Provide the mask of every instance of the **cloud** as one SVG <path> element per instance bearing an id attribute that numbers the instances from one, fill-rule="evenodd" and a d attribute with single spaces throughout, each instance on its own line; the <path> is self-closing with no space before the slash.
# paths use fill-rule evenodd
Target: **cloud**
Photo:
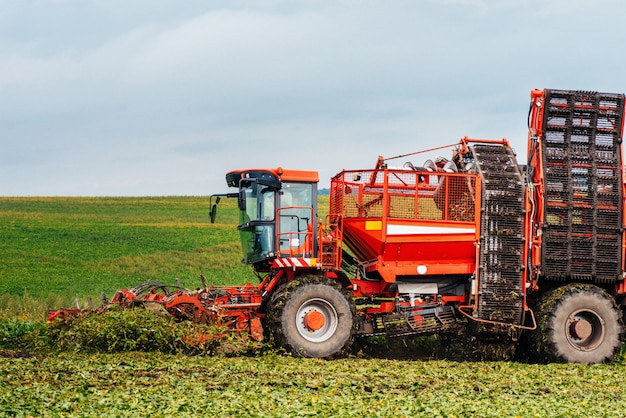
<path id="1" fill-rule="evenodd" d="M 372 167 L 378 155 L 393 156 L 456 141 L 461 137 L 510 138 L 522 159 L 525 153 L 526 117 L 530 89 L 539 87 L 625 91 L 620 71 L 625 59 L 614 50 L 626 38 L 619 19 L 626 6 L 616 0 L 600 0 L 592 6 L 582 1 L 497 0 L 365 1 L 203 1 L 41 0 L 0 3 L 0 147 L 0 176 L 13 180 L 0 183 L 0 194 L 202 194 L 223 190 L 225 171 L 246 166 L 277 166 L 318 169 L 323 182 L 342 168 Z"/>

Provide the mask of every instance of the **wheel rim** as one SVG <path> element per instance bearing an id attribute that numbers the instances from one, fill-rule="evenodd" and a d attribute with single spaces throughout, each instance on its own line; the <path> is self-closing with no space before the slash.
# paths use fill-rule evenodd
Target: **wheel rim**
<path id="1" fill-rule="evenodd" d="M 573 312 L 569 317 L 565 325 L 565 330 L 569 343 L 575 348 L 581 351 L 590 351 L 596 348 L 603 342 L 605 335 L 605 322 L 595 311 L 582 309 Z"/>
<path id="2" fill-rule="evenodd" d="M 300 335 L 305 339 L 312 342 L 322 342 L 328 340 L 334 333 L 338 325 L 338 314 L 334 307 L 327 300 L 316 298 L 305 301 L 298 310 L 296 318 L 296 327 Z"/>

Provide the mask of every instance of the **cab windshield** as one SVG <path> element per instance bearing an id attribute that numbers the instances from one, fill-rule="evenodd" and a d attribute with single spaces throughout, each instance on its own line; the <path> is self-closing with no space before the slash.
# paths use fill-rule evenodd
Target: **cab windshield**
<path id="1" fill-rule="evenodd" d="M 240 223 L 258 220 L 273 220 L 275 215 L 275 199 L 276 189 L 256 183 L 251 183 L 248 187 L 244 188 L 245 198 L 246 203 L 245 210 L 240 211 Z"/>
<path id="2" fill-rule="evenodd" d="M 252 264 L 275 256 L 275 213 L 276 189 L 253 181 L 240 184 L 240 191 L 245 198 L 243 208 L 240 204 L 240 223 L 239 228 L 242 247 L 244 255 L 244 262 Z"/>
<path id="3" fill-rule="evenodd" d="M 305 182 L 264 183 L 259 179 L 245 179 L 240 181 L 239 194 L 240 221 L 239 228 L 245 263 L 256 264 L 258 270 L 261 262 L 278 257 L 313 257 L 315 252 L 315 216 L 317 205 L 316 184 Z"/>

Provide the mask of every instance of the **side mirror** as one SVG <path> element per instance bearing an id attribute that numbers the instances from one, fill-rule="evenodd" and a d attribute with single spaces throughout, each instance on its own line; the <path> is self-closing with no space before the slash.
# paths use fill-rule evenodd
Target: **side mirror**
<path id="1" fill-rule="evenodd" d="M 217 207 L 217 203 L 219 202 L 216 202 L 216 203 L 212 205 L 210 212 L 210 223 L 215 223 Z"/>
<path id="2" fill-rule="evenodd" d="M 246 192 L 244 189 L 240 189 L 238 199 L 238 206 L 239 210 L 244 211 L 246 210 Z"/>
<path id="3" fill-rule="evenodd" d="M 215 196 L 216 198 L 215 203 L 211 205 L 210 214 L 209 213 L 210 223 L 215 223 L 216 216 L 217 210 L 217 206 L 220 202 L 221 198 L 220 196 Z M 213 198 L 213 196 L 212 195 L 211 198 L 211 202 Z"/>
<path id="4" fill-rule="evenodd" d="M 210 200 L 211 210 L 210 208 L 209 218 L 211 223 L 215 223 L 216 216 L 217 210 L 217 205 L 221 202 L 221 197 L 232 198 L 239 197 L 241 200 L 241 192 L 239 193 L 229 193 L 217 195 L 211 195 Z M 245 209 L 245 191 L 243 191 L 243 195 L 244 201 L 243 205 Z M 214 196 L 215 198 L 215 203 L 212 203 Z M 238 204 L 241 206 L 241 203 Z"/>

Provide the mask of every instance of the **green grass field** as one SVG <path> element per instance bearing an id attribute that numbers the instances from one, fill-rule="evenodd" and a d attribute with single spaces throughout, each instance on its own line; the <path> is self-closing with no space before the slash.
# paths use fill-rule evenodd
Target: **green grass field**
<path id="1" fill-rule="evenodd" d="M 99 303 L 101 293 L 105 292 L 109 297 L 119 288 L 128 288 L 145 281 L 154 280 L 175 285 L 177 278 L 184 287 L 194 288 L 200 285 L 199 275 L 203 274 L 211 284 L 244 284 L 248 281 L 257 282 L 249 267 L 240 263 L 241 253 L 238 241 L 236 202 L 224 199 L 220 204 L 216 224 L 210 224 L 208 218 L 209 202 L 207 197 L 128 198 L 0 198 L 0 258 L 0 309 L 10 308 L 25 296 L 29 306 L 40 305 L 30 313 L 27 306 L 21 313 L 28 316 L 37 315 L 59 304 L 73 304 L 76 297 L 84 303 L 88 297 Z"/>
<path id="2" fill-rule="evenodd" d="M 624 416 L 626 397 L 623 390 L 624 357 L 611 364 L 585 366 L 568 364 L 526 364 L 509 361 L 466 361 L 464 356 L 451 360 L 404 360 L 383 355 L 372 358 L 357 351 L 349 358 L 330 361 L 294 358 L 266 348 L 247 355 L 187 355 L 137 351 L 95 352 L 69 348 L 60 352 L 15 350 L 17 336 L 41 328 L 46 309 L 72 305 L 77 297 L 83 302 L 90 296 L 98 304 L 101 291 L 111 296 L 115 290 L 152 279 L 174 284 L 177 277 L 184 287 L 197 287 L 200 273 L 214 284 L 257 283 L 248 266 L 241 265 L 238 239 L 236 201 L 224 200 L 219 206 L 216 224 L 208 223 L 209 206 L 207 197 L 117 198 L 0 198 L 0 416 L 234 416 L 371 416 L 392 417 L 415 416 L 434 417 L 500 416 L 523 417 L 569 416 Z M 406 354 L 417 345 L 395 347 Z M 110 338 L 129 338 L 123 329 Z M 144 335 L 152 335 L 159 330 L 143 330 Z M 324 212 L 327 199 L 320 204 Z"/>

